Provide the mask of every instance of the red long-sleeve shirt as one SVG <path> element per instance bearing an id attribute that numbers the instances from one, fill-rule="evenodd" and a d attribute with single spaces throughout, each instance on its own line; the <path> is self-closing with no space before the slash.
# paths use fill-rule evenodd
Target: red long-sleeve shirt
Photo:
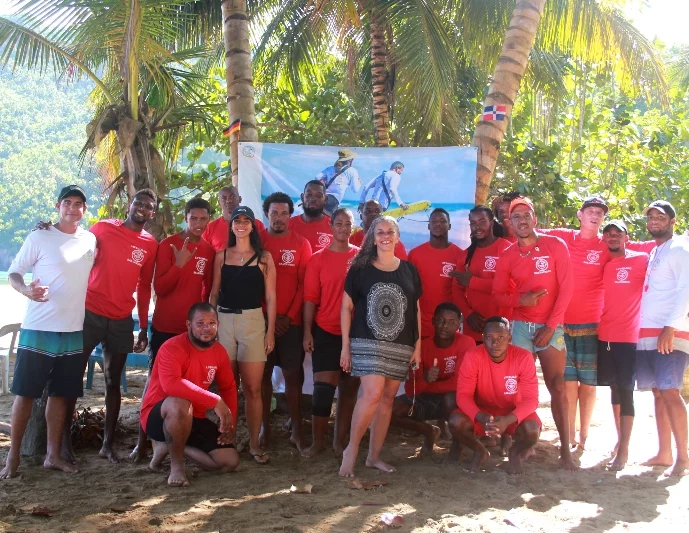
<path id="1" fill-rule="evenodd" d="M 229 236 L 229 222 L 221 217 L 212 221 L 207 225 L 206 229 L 201 237 L 212 245 L 216 252 L 227 248 Z M 259 234 L 265 230 L 265 226 L 260 220 L 256 219 L 254 223 Z"/>
<path id="2" fill-rule="evenodd" d="M 348 252 L 334 252 L 327 248 L 315 252 L 307 266 L 304 287 L 304 301 L 314 303 L 317 307 L 314 321 L 324 330 L 334 335 L 341 335 L 341 329 L 340 314 L 344 289 L 345 277 L 354 258 L 360 249 L 351 245 Z"/>
<path id="3" fill-rule="evenodd" d="M 114 320 L 121 320 L 131 315 L 135 305 L 137 306 L 141 330 L 147 329 L 148 323 L 148 311 L 150 303 L 152 281 L 158 244 L 154 237 L 144 230 L 137 232 L 127 229 L 121 220 L 103 220 L 93 225 L 90 230 L 96 237 L 97 244 L 93 268 L 90 273 L 86 299 L 86 309 L 101 316 Z M 135 302 L 134 291 L 138 295 Z"/>
<path id="4" fill-rule="evenodd" d="M 456 374 L 467 351 L 474 349 L 477 343 L 469 336 L 457 333 L 451 345 L 447 348 L 440 348 L 435 343 L 434 337 L 425 338 L 421 344 L 421 364 L 416 371 L 409 370 L 409 378 L 405 383 L 405 392 L 408 397 L 414 397 L 414 374 L 416 381 L 416 395 L 427 393 L 442 394 L 455 391 L 457 384 Z M 425 379 L 425 374 L 433 365 L 435 360 L 439 369 L 438 379 L 430 384 Z"/>
<path id="5" fill-rule="evenodd" d="M 598 332 L 599 340 L 607 342 L 617 342 L 634 343 L 638 342 L 640 319 L 640 308 L 648 261 L 648 254 L 626 250 L 625 256 L 611 259 L 605 266 L 603 278 L 604 292 L 604 304 Z"/>
<path id="6" fill-rule="evenodd" d="M 481 345 L 467 352 L 458 373 L 457 392 L 456 397 L 458 408 L 474 422 L 478 413 L 482 412 L 497 416 L 505 416 L 512 413 L 517 417 L 517 423 L 535 412 L 538 406 L 538 383 L 535 364 L 532 353 L 515 345 L 509 345 L 506 358 L 500 363 L 493 362 L 485 347 Z"/>
<path id="7" fill-rule="evenodd" d="M 512 313 L 511 308 L 501 308 L 496 302 L 492 294 L 493 282 L 497 265 L 504 250 L 511 245 L 506 239 L 498 238 L 490 246 L 483 248 L 476 247 L 469 266 L 469 270 L 472 274 L 469 286 L 465 287 L 455 281 L 452 285 L 453 298 L 462 312 L 465 318 L 474 312 L 481 314 L 485 319 L 494 316 L 505 316 L 509 319 Z M 464 324 L 464 333 L 476 340 L 482 340 L 482 333 L 471 329 L 465 319 Z M 458 263 L 457 269 L 464 271 L 467 254 L 467 250 L 462 250 Z"/>
<path id="8" fill-rule="evenodd" d="M 419 301 L 419 305 L 421 313 L 421 334 L 424 338 L 434 335 L 434 330 L 432 324 L 432 318 L 436 308 L 440 303 L 453 301 L 452 285 L 454 281 L 450 274 L 460 263 L 461 249 L 452 243 L 445 249 L 435 249 L 427 242 L 413 249 L 409 253 L 408 260 L 417 268 L 423 288 L 423 293 Z"/>
<path id="9" fill-rule="evenodd" d="M 184 398 L 192 403 L 193 416 L 197 418 L 205 418 L 207 409 L 213 409 L 221 397 L 232 413 L 234 426 L 237 422 L 237 388 L 227 352 L 219 342 L 205 350 L 200 350 L 192 345 L 186 332 L 165 342 L 159 349 L 142 403 L 140 420 L 145 431 L 150 410 L 159 402 L 168 397 Z M 217 382 L 219 395 L 207 390 L 215 378 Z"/>
<path id="10" fill-rule="evenodd" d="M 362 229 L 358 229 L 350 236 L 349 240 L 350 244 L 360 247 L 362 246 L 365 235 L 365 233 Z M 396 244 L 394 251 L 394 255 L 401 260 L 407 260 L 408 257 L 406 249 L 401 240 Z"/>
<path id="11" fill-rule="evenodd" d="M 305 222 L 299 214 L 290 218 L 288 225 L 289 230 L 300 235 L 306 239 L 310 244 L 313 252 L 326 248 L 332 243 L 332 229 L 330 225 L 330 218 L 325 214 L 322 220 L 313 222 Z"/>
<path id="12" fill-rule="evenodd" d="M 298 325 L 302 324 L 302 310 L 304 281 L 307 265 L 312 256 L 312 250 L 308 241 L 300 235 L 290 231 L 287 235 L 280 237 L 272 236 L 265 231 L 261 235 L 263 247 L 271 253 L 276 269 L 276 311 L 278 315 L 286 315 L 290 317 L 292 324 Z"/>
<path id="13" fill-rule="evenodd" d="M 156 305 L 152 320 L 153 327 L 160 332 L 180 334 L 187 331 L 186 322 L 189 308 L 196 303 L 208 300 L 212 285 L 213 267 L 215 252 L 211 244 L 202 239 L 196 243 L 189 242 L 186 247 L 189 251 L 195 250 L 194 254 L 182 268 L 175 266 L 176 258 L 171 246 L 178 250 L 183 246 L 184 240 L 179 233 L 162 240 L 157 253 L 153 286 L 157 296 Z"/>
<path id="14" fill-rule="evenodd" d="M 547 325 L 553 329 L 564 323 L 564 315 L 574 289 L 574 283 L 568 250 L 563 241 L 557 237 L 538 233 L 539 239 L 535 244 L 525 247 L 513 244 L 504 251 L 498 264 L 493 283 L 493 294 L 499 306 L 513 308 L 513 319 Z M 548 290 L 536 306 L 520 307 L 520 296 L 528 292 L 534 292 L 542 289 Z"/>

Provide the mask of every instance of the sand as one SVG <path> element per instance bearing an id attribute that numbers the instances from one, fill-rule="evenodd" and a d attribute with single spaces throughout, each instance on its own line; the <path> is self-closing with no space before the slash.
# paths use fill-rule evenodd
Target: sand
<path id="1" fill-rule="evenodd" d="M 431 458 L 420 457 L 421 438 L 390 430 L 382 457 L 397 466 L 397 472 L 388 474 L 364 468 L 365 449 L 360 455 L 356 471 L 361 480 L 390 482 L 382 487 L 366 491 L 349 489 L 338 475 L 339 460 L 329 451 L 312 460 L 303 459 L 288 443 L 282 427 L 286 416 L 273 413 L 274 440 L 270 465 L 254 465 L 244 452 L 237 473 L 218 475 L 201 471 L 192 477 L 190 488 L 168 488 L 165 474 L 149 472 L 145 466 L 124 462 L 115 466 L 97 457 L 97 449 L 79 450 L 78 474 L 68 475 L 24 463 L 20 468 L 21 477 L 0 483 L 0 531 L 160 532 L 165 531 L 233 532 L 254 531 L 327 532 L 384 531 L 392 528 L 379 522 L 383 513 L 398 514 L 405 520 L 399 531 L 447 532 L 472 531 L 482 532 L 553 531 L 589 532 L 608 531 L 686 531 L 689 520 L 689 479 L 664 479 L 661 469 L 646 468 L 639 464 L 655 452 L 656 442 L 651 393 L 636 393 L 637 421 L 634 430 L 630 466 L 619 474 L 605 469 L 615 438 L 606 389 L 601 389 L 587 449 L 579 458 L 583 468 L 578 474 L 558 471 L 556 440 L 547 391 L 542 387 L 540 414 L 545 427 L 534 457 L 527 462 L 523 477 L 508 476 L 498 465 L 503 459 L 492 456 L 484 471 L 476 475 L 444 462 L 450 442 L 442 440 Z M 128 432 L 117 449 L 124 457 L 134 444 L 138 404 L 145 376 L 141 371 L 128 371 L 129 391 L 123 398 L 122 423 Z M 83 405 L 100 408 L 103 404 L 103 375 L 97 370 L 93 388 L 83 400 Z M 0 421 L 9 422 L 12 397 L 0 396 Z M 32 516 L 29 509 L 40 504 L 57 512 L 51 517 Z M 290 486 L 314 485 L 312 494 L 290 494 Z M 0 434 L 0 461 L 4 462 L 10 439 Z"/>

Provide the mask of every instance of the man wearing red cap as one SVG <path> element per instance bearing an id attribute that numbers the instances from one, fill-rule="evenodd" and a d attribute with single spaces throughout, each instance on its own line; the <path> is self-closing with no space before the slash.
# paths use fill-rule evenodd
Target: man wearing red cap
<path id="1" fill-rule="evenodd" d="M 493 294 L 499 306 L 513 308 L 513 343 L 538 355 L 541 365 L 545 383 L 551 395 L 551 407 L 560 438 L 560 467 L 569 470 L 577 470 L 569 446 L 569 434 L 568 407 L 563 375 L 565 367 L 566 355 L 563 325 L 565 313 L 573 292 L 573 280 L 569 255 L 566 245 L 559 238 L 534 232 L 537 221 L 532 202 L 527 198 L 516 198 L 510 205 L 510 223 L 519 241 L 504 251 L 498 264 L 493 284 Z"/>

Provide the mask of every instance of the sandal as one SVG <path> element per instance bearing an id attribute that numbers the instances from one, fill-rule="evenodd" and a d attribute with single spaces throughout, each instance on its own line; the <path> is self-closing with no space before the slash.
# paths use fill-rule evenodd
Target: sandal
<path id="1" fill-rule="evenodd" d="M 265 452 L 258 454 L 253 453 L 249 451 L 249 454 L 252 459 L 257 463 L 262 465 L 267 464 L 268 464 L 270 460 L 269 453 Z M 265 460 L 262 459 L 265 457 Z"/>

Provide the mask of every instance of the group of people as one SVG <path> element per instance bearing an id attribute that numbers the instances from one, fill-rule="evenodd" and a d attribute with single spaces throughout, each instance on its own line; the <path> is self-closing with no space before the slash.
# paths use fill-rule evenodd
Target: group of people
<path id="1" fill-rule="evenodd" d="M 444 429 L 453 437 L 449 460 L 459 460 L 463 447 L 472 452 L 468 467 L 477 472 L 488 456 L 489 441 L 499 442 L 510 473 L 521 473 L 540 435 L 535 357 L 539 358 L 560 440 L 560 465 L 575 471 L 574 446 L 585 446 L 597 385 L 609 385 L 619 439 L 611 468 L 622 469 L 627 461 L 634 413 L 633 388 L 654 390 L 660 451 L 648 464 L 670 466 L 673 476 L 688 473 L 686 409 L 679 392 L 689 355 L 689 242 L 672 233 L 677 215 L 669 202 L 655 200 L 644 212 L 652 242 L 630 243 L 623 221 L 604 222 L 608 207 L 602 198 L 586 198 L 579 211 L 580 229 L 539 230 L 532 201 L 516 194 L 498 198 L 491 208 L 479 205 L 469 212 L 471 244 L 465 251 L 449 241 L 450 214 L 440 207 L 429 214 L 429 241 L 407 252 L 400 240 L 399 227 L 376 198 L 364 202 L 359 209 L 361 229 L 355 229 L 354 213 L 331 201 L 324 178 L 308 181 L 301 196 L 303 214 L 295 216 L 293 199 L 280 191 L 267 196 L 262 205 L 267 227 L 242 203 L 236 187 L 223 187 L 218 194 L 223 216 L 211 222 L 211 204 L 198 197 L 185 204 L 185 229 L 158 244 L 143 228 L 155 215 L 158 200 L 151 190 L 141 190 L 133 197 L 126 220 L 102 220 L 87 231 L 78 226 L 86 210 L 86 194 L 77 186 L 64 187 L 57 197 L 58 222 L 30 234 L 10 268 L 10 284 L 31 301 L 20 334 L 15 374 L 10 453 L 0 478 L 15 476 L 20 462 L 19 450 L 33 402 L 48 387 L 48 445 L 44 467 L 75 472 L 69 429 L 76 400 L 83 392 L 83 375 L 90 355 L 99 342 L 103 347 L 106 390 L 106 421 L 101 456 L 119 463 L 113 444 L 120 405 L 120 379 L 129 351 L 150 351 L 150 370 L 141 405 L 139 441 L 131 456 L 135 461 L 147 457 L 147 438 L 153 442 L 152 469 L 170 457 L 169 485 L 186 486 L 185 457 L 207 469 L 227 473 L 240 462 L 235 443 L 239 383 L 243 391 L 250 459 L 261 465 L 269 462 L 271 379 L 276 364 L 283 371 L 290 422 L 290 442 L 308 459 L 322 452 L 337 391 L 333 448 L 342 458 L 340 476 L 353 477 L 361 439 L 371 429 L 366 465 L 389 473 L 395 469 L 380 457 L 390 424 L 424 435 L 423 451 L 430 452 Z M 311 353 L 313 369 L 312 436 L 309 446 L 304 440 L 301 410 L 304 354 Z M 157 298 L 148 339 L 148 312 L 152 286 Z M 141 329 L 134 343 L 132 311 L 136 305 Z M 578 441 L 574 429 L 578 402 L 581 419 Z M 23 276 L 32 269 L 33 281 L 26 286 Z M 678 452 L 673 460 L 671 436 Z"/>

